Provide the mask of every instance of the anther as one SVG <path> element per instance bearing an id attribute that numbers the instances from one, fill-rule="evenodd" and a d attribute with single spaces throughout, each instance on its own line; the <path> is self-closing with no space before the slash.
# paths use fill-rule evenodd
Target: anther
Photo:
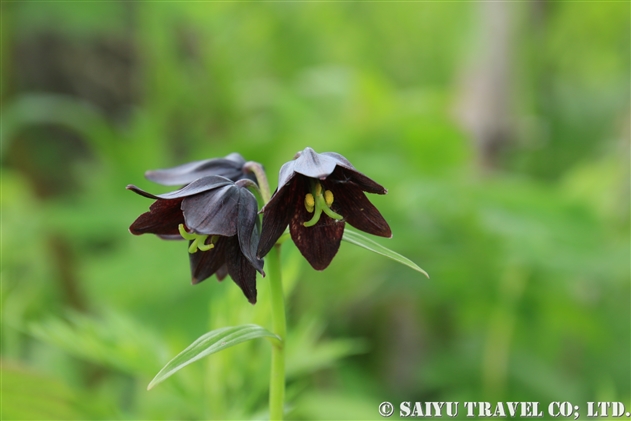
<path id="1" fill-rule="evenodd" d="M 310 193 L 307 193 L 305 197 L 305 199 L 304 203 L 306 208 L 309 213 L 313 213 L 314 212 L 315 202 L 314 196 Z"/>
<path id="2" fill-rule="evenodd" d="M 324 197 L 326 205 L 330 207 L 333 202 L 334 199 L 333 194 L 330 190 L 326 190 L 324 193 Z"/>
<path id="3" fill-rule="evenodd" d="M 305 197 L 305 206 L 308 212 L 314 214 L 310 220 L 302 223 L 306 227 L 310 227 L 315 225 L 319 221 L 320 217 L 323 212 L 331 218 L 338 221 L 343 219 L 343 217 L 335 212 L 330 207 L 334 200 L 333 193 L 329 190 L 323 191 L 322 185 L 318 182 L 313 183 L 313 193 L 308 193 Z"/>

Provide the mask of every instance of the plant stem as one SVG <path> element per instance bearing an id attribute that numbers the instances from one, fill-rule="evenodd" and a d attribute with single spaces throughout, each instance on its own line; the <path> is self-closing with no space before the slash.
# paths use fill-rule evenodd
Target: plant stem
<path id="1" fill-rule="evenodd" d="M 280 245 L 278 242 L 267 255 L 266 260 L 268 268 L 268 276 L 271 292 L 272 331 L 281 338 L 279 342 L 274 341 L 272 347 L 272 353 L 269 402 L 270 420 L 283 420 L 284 414 L 285 379 L 285 355 L 286 321 L 284 295 L 282 281 L 280 255 Z M 265 205 L 271 200 L 271 193 L 265 171 L 261 164 L 250 160 L 244 165 L 244 169 L 255 174 L 263 201 Z"/>
<path id="2" fill-rule="evenodd" d="M 281 274 L 280 255 L 280 245 L 276 244 L 266 257 L 267 264 L 269 269 L 268 274 L 270 284 L 271 292 L 272 318 L 273 332 L 281 338 L 281 342 L 273 345 L 272 354 L 269 403 L 270 415 L 270 420 L 282 420 L 284 413 L 285 377 L 285 354 L 284 349 L 286 334 L 286 327 L 285 306 Z"/>
<path id="3" fill-rule="evenodd" d="M 252 172 L 256 177 L 261 194 L 264 204 L 267 204 L 270 200 L 271 194 L 265 171 L 261 164 L 253 161 L 248 161 L 243 168 L 247 171 Z"/>

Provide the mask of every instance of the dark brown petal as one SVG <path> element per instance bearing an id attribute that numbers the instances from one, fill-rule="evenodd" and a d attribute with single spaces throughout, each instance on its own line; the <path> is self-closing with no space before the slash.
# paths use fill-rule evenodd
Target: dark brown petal
<path id="1" fill-rule="evenodd" d="M 230 237 L 236 235 L 237 231 L 238 204 L 240 195 L 239 188 L 233 184 L 227 185 L 192 196 L 184 198 L 182 205 L 182 210 L 187 227 L 193 231 L 200 234 L 210 234 Z"/>
<path id="2" fill-rule="evenodd" d="M 192 283 L 195 284 L 199 283 L 210 277 L 216 272 L 219 280 L 221 280 L 220 275 L 221 268 L 225 265 L 225 260 L 226 238 L 223 237 L 218 239 L 213 248 L 206 251 L 199 250 L 194 253 L 189 253 L 189 259 L 192 278 Z"/>
<path id="3" fill-rule="evenodd" d="M 135 235 L 140 235 L 146 233 L 168 236 L 179 236 L 178 225 L 184 223 L 184 218 L 180 206 L 183 199 L 176 199 L 172 200 L 158 200 L 150 206 L 150 211 L 142 214 L 135 220 L 129 228 L 130 232 Z"/>
<path id="4" fill-rule="evenodd" d="M 219 268 L 215 274 L 217 278 L 220 282 L 224 280 L 228 274 L 228 268 L 226 263 Z"/>
<path id="5" fill-rule="evenodd" d="M 322 213 L 318 222 L 313 227 L 306 227 L 302 224 L 312 218 L 313 214 L 308 212 L 302 203 L 297 209 L 290 223 L 290 231 L 292 239 L 302 254 L 315 270 L 324 270 L 330 263 L 338 251 L 343 234 L 345 224 L 344 221 L 337 221 Z"/>
<path id="6" fill-rule="evenodd" d="M 376 194 L 386 194 L 387 190 L 382 186 L 363 174 L 356 170 L 338 166 L 334 172 L 327 179 L 327 181 L 343 186 L 349 184 L 354 184 L 361 188 L 363 191 Z"/>
<path id="7" fill-rule="evenodd" d="M 324 183 L 325 188 L 332 191 L 334 199 L 332 207 L 337 212 L 344 217 L 344 220 L 354 227 L 362 231 L 375 235 L 390 238 L 392 235 L 390 227 L 380 213 L 366 197 L 360 188 L 351 183 L 334 185 L 329 183 L 328 180 Z"/>
<path id="8" fill-rule="evenodd" d="M 216 158 L 191 162 L 170 168 L 147 171 L 144 176 L 150 180 L 160 184 L 170 186 L 187 184 L 205 176 L 216 175 L 222 176 L 234 181 L 245 177 L 243 170 L 243 166 L 246 161 L 239 153 L 233 153 L 223 158 Z"/>
<path id="9" fill-rule="evenodd" d="M 255 304 L 257 299 L 256 278 L 256 270 L 244 256 L 241 252 L 238 240 L 235 235 L 235 237 L 226 238 L 227 245 L 226 252 L 226 262 L 229 274 L 235 283 L 239 286 L 250 303 Z"/>
<path id="10" fill-rule="evenodd" d="M 289 223 L 298 203 L 303 203 L 304 198 L 308 191 L 306 187 L 309 181 L 300 176 L 292 178 L 291 182 L 275 192 L 271 200 L 261 211 L 263 214 L 263 222 L 260 241 L 258 247 L 257 256 L 260 258 L 265 256 L 271 249 L 279 238 L 284 232 Z"/>

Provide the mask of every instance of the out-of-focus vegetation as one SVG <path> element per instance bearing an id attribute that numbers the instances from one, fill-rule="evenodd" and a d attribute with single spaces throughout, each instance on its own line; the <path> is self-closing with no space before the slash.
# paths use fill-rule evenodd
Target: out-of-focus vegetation
<path id="1" fill-rule="evenodd" d="M 508 3 L 379 3 L 11 2 L 2 4 L 2 419 L 246 419 L 266 417 L 269 346 L 263 341 L 242 344 L 189 366 L 148 393 L 145 386 L 167 360 L 209 329 L 252 322 L 270 326 L 266 279 L 259 279 L 259 303 L 251 307 L 230 280 L 191 286 L 185 246 L 151 236 L 131 237 L 126 228 L 151 202 L 124 190 L 129 182 L 155 192 L 167 190 L 142 179 L 143 171 L 236 152 L 266 165 L 274 188 L 279 166 L 305 147 L 343 153 L 356 167 L 390 189 L 387 196 L 369 197 L 390 223 L 395 237 L 379 242 L 411 258 L 430 273 L 431 279 L 345 242 L 328 270 L 315 273 L 292 245 L 284 247 L 284 267 L 289 304 L 288 417 L 295 419 L 376 419 L 381 401 L 512 401 L 621 401 L 631 408 L 630 363 L 629 192 L 629 3 L 537 2 Z"/>

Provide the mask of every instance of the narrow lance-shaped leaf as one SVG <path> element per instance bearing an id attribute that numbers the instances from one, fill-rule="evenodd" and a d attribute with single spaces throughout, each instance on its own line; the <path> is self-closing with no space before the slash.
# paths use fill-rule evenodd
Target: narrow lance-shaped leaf
<path id="1" fill-rule="evenodd" d="M 359 246 L 376 253 L 387 257 L 411 268 L 423 274 L 429 279 L 429 275 L 425 271 L 413 262 L 405 257 L 387 248 L 364 236 L 356 232 L 347 229 L 344 231 L 343 240 Z"/>
<path id="2" fill-rule="evenodd" d="M 253 324 L 220 328 L 207 333 L 200 337 L 165 365 L 149 384 L 147 388 L 149 390 L 185 366 L 206 356 L 246 341 L 258 338 L 265 337 L 271 338 L 271 340 L 280 342 L 281 340 L 278 336 L 260 326 Z"/>

